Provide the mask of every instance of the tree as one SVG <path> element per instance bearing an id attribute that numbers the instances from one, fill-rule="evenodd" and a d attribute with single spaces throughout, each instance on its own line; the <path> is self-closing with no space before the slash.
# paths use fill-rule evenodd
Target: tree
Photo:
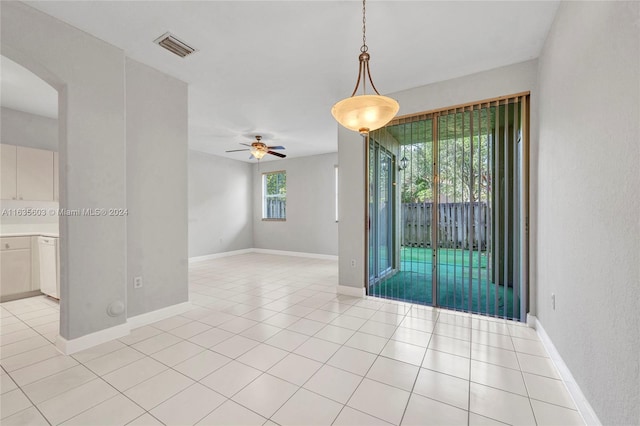
<path id="1" fill-rule="evenodd" d="M 265 175 L 266 183 L 266 195 L 286 195 L 286 172 L 278 172 L 276 173 L 269 173 Z"/>
<path id="2" fill-rule="evenodd" d="M 438 118 L 438 144 L 438 171 L 440 202 L 462 202 L 487 200 L 491 190 L 491 139 L 492 132 L 486 128 L 492 124 L 487 122 L 486 110 L 477 110 L 445 115 Z M 401 147 L 400 156 L 408 159 L 407 168 L 400 173 L 402 203 L 433 201 L 433 142 L 431 136 L 431 122 L 425 132 L 421 132 L 422 139 Z M 395 132 L 399 137 L 416 134 L 413 130 L 404 129 Z M 406 123 L 399 126 L 411 126 L 415 123 Z"/>

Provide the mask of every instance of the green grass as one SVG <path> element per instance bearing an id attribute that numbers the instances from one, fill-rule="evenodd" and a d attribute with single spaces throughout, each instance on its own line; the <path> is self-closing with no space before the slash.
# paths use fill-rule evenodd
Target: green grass
<path id="1" fill-rule="evenodd" d="M 469 263 L 469 251 L 458 249 L 448 249 L 440 248 L 438 251 L 440 265 L 446 265 L 468 267 Z M 432 259 L 432 249 L 428 248 L 414 247 L 401 247 L 401 262 L 426 262 L 431 263 Z M 477 269 L 479 263 L 480 268 L 486 269 L 487 263 L 487 257 L 484 253 L 473 252 L 471 263 L 474 269 Z"/>
<path id="2" fill-rule="evenodd" d="M 469 260 L 469 251 L 456 249 L 439 249 L 439 296 L 438 305 L 452 309 L 468 311 L 477 313 L 504 316 L 511 318 L 519 316 L 519 306 L 516 306 L 515 315 L 513 305 L 513 288 L 507 288 L 505 298 L 504 286 L 497 286 L 487 279 L 487 256 L 474 252 Z M 401 268 L 399 272 L 375 285 L 370 287 L 370 295 L 401 300 L 428 305 L 432 305 L 432 249 L 411 247 L 403 247 L 401 253 Z M 498 298 L 497 309 L 496 308 L 496 290 Z M 469 270 L 470 260 L 472 266 L 470 275 Z M 469 297 L 469 287 L 471 287 L 471 297 Z"/>

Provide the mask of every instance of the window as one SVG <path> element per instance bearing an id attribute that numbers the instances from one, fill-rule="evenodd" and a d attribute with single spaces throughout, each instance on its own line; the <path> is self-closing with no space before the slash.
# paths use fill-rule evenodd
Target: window
<path id="1" fill-rule="evenodd" d="M 265 173 L 262 175 L 263 199 L 263 212 L 262 216 L 263 220 L 286 220 L 286 171 L 278 171 L 276 172 Z"/>

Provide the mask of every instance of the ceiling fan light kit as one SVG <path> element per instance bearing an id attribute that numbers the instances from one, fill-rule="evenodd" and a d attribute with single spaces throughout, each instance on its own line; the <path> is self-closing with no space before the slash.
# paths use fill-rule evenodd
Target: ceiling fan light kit
<path id="1" fill-rule="evenodd" d="M 267 152 L 261 149 L 259 148 L 261 147 L 252 146 L 252 147 L 250 150 L 251 154 L 258 160 L 262 159 L 266 154 Z"/>
<path id="2" fill-rule="evenodd" d="M 360 50 L 359 61 L 359 72 L 355 88 L 351 96 L 336 103 L 331 110 L 333 116 L 343 127 L 366 135 L 371 131 L 381 128 L 394 118 L 399 110 L 399 103 L 392 98 L 380 95 L 373 82 L 371 77 L 369 65 L 370 56 L 366 42 L 366 0 L 363 0 L 363 43 Z M 367 79 L 376 95 L 366 95 L 366 83 Z M 362 95 L 356 94 L 362 82 Z"/>
<path id="3" fill-rule="evenodd" d="M 261 141 L 262 137 L 261 135 L 255 135 L 256 140 L 250 145 L 242 143 L 241 144 L 249 147 L 250 148 L 235 150 L 229 150 L 224 152 L 231 152 L 250 151 L 252 157 L 257 159 L 258 161 L 264 157 L 267 154 L 273 155 L 282 158 L 286 158 L 286 155 L 273 150 L 283 150 L 286 148 L 282 146 L 268 146 Z"/>

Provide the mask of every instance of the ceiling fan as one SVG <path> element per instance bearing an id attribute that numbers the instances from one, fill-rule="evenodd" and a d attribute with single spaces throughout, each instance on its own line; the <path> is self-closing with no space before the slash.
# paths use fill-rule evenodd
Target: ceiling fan
<path id="1" fill-rule="evenodd" d="M 250 144 L 241 143 L 241 144 L 250 148 L 243 149 L 224 151 L 227 152 L 251 151 L 251 155 L 250 158 L 255 158 L 259 160 L 265 156 L 266 154 L 270 154 L 282 158 L 286 158 L 286 155 L 272 150 L 283 150 L 286 148 L 282 146 L 267 146 L 265 143 L 261 142 L 262 136 L 258 135 L 255 136 L 256 140 Z"/>

